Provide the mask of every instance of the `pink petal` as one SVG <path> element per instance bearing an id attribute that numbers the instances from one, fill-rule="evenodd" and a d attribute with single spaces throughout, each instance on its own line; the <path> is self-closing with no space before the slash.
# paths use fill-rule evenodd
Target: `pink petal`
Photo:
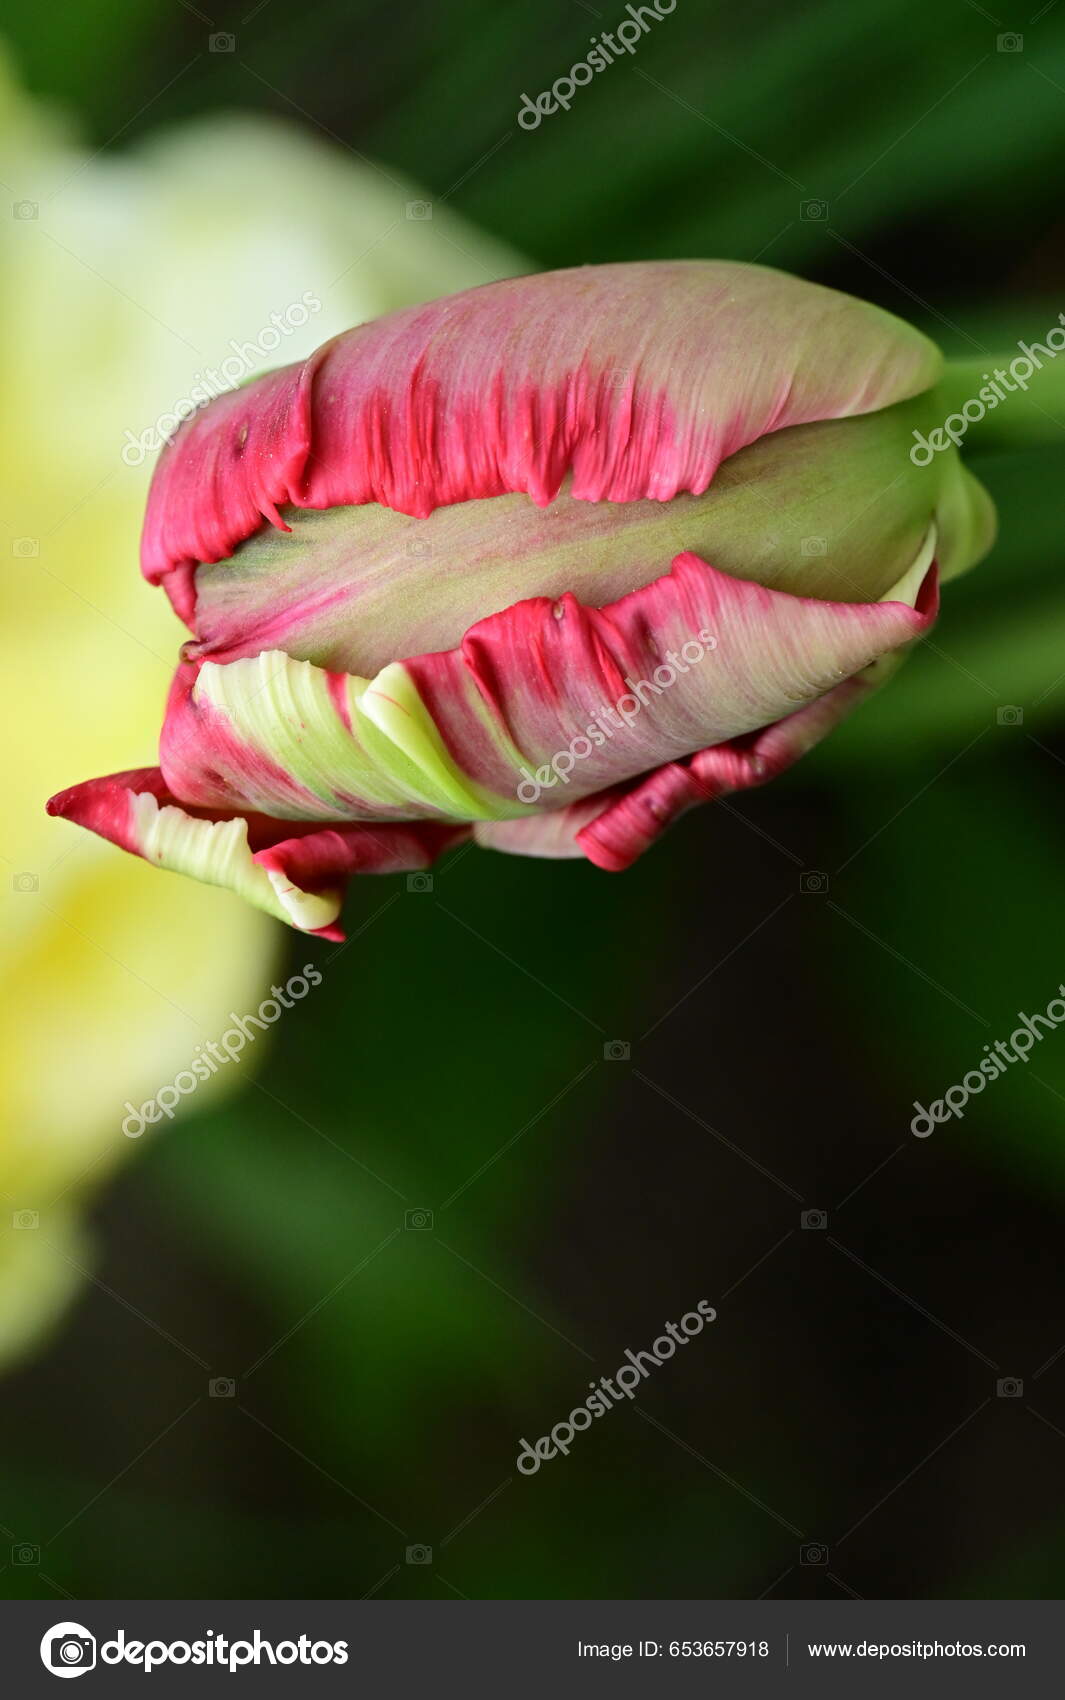
<path id="1" fill-rule="evenodd" d="M 456 649 L 393 663 L 372 681 L 332 674 L 279 653 L 183 669 L 175 685 L 162 744 L 162 766 L 173 793 L 210 810 L 244 810 L 304 820 L 496 820 L 559 808 L 781 721 L 924 632 L 936 617 L 937 597 L 928 544 L 891 600 L 869 604 L 833 603 L 793 596 L 724 574 L 689 552 L 678 556 L 669 573 L 603 609 L 587 608 L 574 597 L 529 599 L 475 624 Z"/>
<path id="2" fill-rule="evenodd" d="M 866 303 L 766 268 L 722 262 L 654 262 L 597 267 L 509 280 L 385 317 L 336 338 L 300 365 L 284 368 L 217 400 L 187 423 L 161 457 L 150 497 L 142 546 L 142 567 L 151 582 L 167 581 L 178 610 L 191 621 L 194 606 L 193 563 L 222 560 L 266 521 L 283 529 L 282 506 L 318 508 L 372 502 L 422 517 L 438 506 L 517 491 L 548 505 L 569 473 L 578 500 L 623 502 L 705 491 L 721 461 L 765 434 L 794 425 L 874 411 L 922 391 L 937 379 L 942 357 L 919 332 Z"/>
<path id="3" fill-rule="evenodd" d="M 825 736 L 879 685 L 880 666 L 875 664 L 805 708 L 754 734 L 702 750 L 685 762 L 670 762 L 612 793 L 601 793 L 554 812 L 527 820 L 477 824 L 473 837 L 482 847 L 534 857 L 573 858 L 583 855 L 604 871 L 623 872 L 690 807 L 737 791 L 765 784 L 789 767 Z"/>
<path id="4" fill-rule="evenodd" d="M 352 825 L 322 830 L 318 825 L 204 810 L 182 803 L 172 795 L 159 769 L 144 768 L 119 773 L 74 786 L 49 800 L 48 813 L 67 818 L 148 861 L 230 888 L 281 919 L 331 940 L 343 940 L 344 934 L 335 923 L 348 879 L 354 874 L 421 870 L 469 834 L 466 828 L 428 824 Z"/>
<path id="5" fill-rule="evenodd" d="M 670 573 L 602 610 L 588 609 L 572 598 L 527 600 L 472 627 L 458 650 L 408 660 L 406 666 L 456 760 L 487 791 L 532 801 L 530 789 L 517 790 L 509 746 L 524 753 L 526 774 L 543 784 L 540 807 L 554 809 L 705 749 L 772 726 L 929 629 L 938 611 L 937 574 L 918 565 L 909 600 L 862 604 L 834 603 L 794 597 L 719 572 L 690 553 L 678 556 Z M 668 660 L 708 633 L 716 644 L 680 672 Z M 626 725 L 601 710 L 632 706 L 634 697 L 640 704 Z M 576 742 L 581 755 L 571 763 L 559 760 Z M 601 744 L 588 737 L 595 725 L 605 735 Z"/>
<path id="6" fill-rule="evenodd" d="M 477 822 L 472 829 L 474 841 L 483 848 L 536 858 L 551 859 L 574 859 L 585 854 L 577 840 L 581 830 L 603 814 L 613 798 L 621 796 L 623 789 L 619 787 L 614 792 L 598 793 L 561 808 L 523 819 Z"/>

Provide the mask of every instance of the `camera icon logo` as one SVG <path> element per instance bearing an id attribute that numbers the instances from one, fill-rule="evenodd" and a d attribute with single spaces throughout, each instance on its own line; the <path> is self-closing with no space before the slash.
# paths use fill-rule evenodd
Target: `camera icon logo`
<path id="1" fill-rule="evenodd" d="M 827 1211 L 815 1208 L 801 1211 L 800 1222 L 801 1229 L 811 1231 L 826 1231 L 828 1223 Z"/>
<path id="2" fill-rule="evenodd" d="M 800 1564 L 804 1566 L 827 1566 L 829 1559 L 829 1551 L 826 1545 L 812 1541 L 800 1547 Z"/>
<path id="3" fill-rule="evenodd" d="M 1024 1384 L 1022 1379 L 1013 1377 L 1007 1377 L 996 1380 L 996 1396 L 1000 1398 L 1018 1399 L 1023 1397 Z"/>
<path id="4" fill-rule="evenodd" d="M 604 1043 L 603 1050 L 603 1056 L 605 1061 L 630 1061 L 631 1047 L 628 1042 L 619 1040 L 612 1040 Z"/>
<path id="5" fill-rule="evenodd" d="M 806 870 L 799 876 L 799 893 L 820 895 L 827 894 L 829 887 L 828 875 L 822 871 L 814 870 Z"/>
<path id="6" fill-rule="evenodd" d="M 210 53 L 234 53 L 236 43 L 234 34 L 229 32 L 217 32 L 210 35 L 208 44 Z"/>
<path id="7" fill-rule="evenodd" d="M 432 1561 L 432 1547 L 422 1544 L 415 1544 L 406 1547 L 406 1563 L 413 1565 L 430 1565 Z"/>
<path id="8" fill-rule="evenodd" d="M 72 1622 L 63 1622 L 52 1627 L 43 1637 L 40 1646 L 41 1662 L 54 1675 L 65 1679 L 79 1676 L 96 1667 L 96 1638 L 82 1625 Z"/>
<path id="9" fill-rule="evenodd" d="M 829 209 L 827 202 L 817 199 L 813 199 L 800 202 L 800 217 L 803 221 L 822 222 L 827 221 Z"/>
<path id="10" fill-rule="evenodd" d="M 13 1212 L 12 1225 L 15 1230 L 36 1230 L 39 1225 L 39 1212 L 32 1209 L 21 1209 Z"/>
<path id="11" fill-rule="evenodd" d="M 1001 34 L 997 37 L 997 51 L 1001 53 L 1023 53 L 1024 38 L 1022 34 L 1009 32 Z"/>
<path id="12" fill-rule="evenodd" d="M 432 893 L 434 886 L 433 874 L 425 872 L 416 872 L 407 874 L 406 883 L 407 891 L 413 893 Z"/>
<path id="13" fill-rule="evenodd" d="M 412 557 L 423 558 L 430 557 L 433 552 L 432 545 L 425 539 L 412 539 L 407 546 L 407 554 Z"/>
<path id="14" fill-rule="evenodd" d="M 827 539 L 822 536 L 809 536 L 802 539 L 800 545 L 801 554 L 806 558 L 826 556 L 828 547 Z"/>
<path id="15" fill-rule="evenodd" d="M 407 1231 L 432 1231 L 434 1220 L 434 1214 L 431 1209 L 423 1208 L 414 1208 L 406 1211 L 404 1215 L 404 1226 Z"/>
<path id="16" fill-rule="evenodd" d="M 12 539 L 12 553 L 15 557 L 25 559 L 34 558 L 39 555 L 39 540 L 30 537 Z"/>
<path id="17" fill-rule="evenodd" d="M 210 1380 L 208 1389 L 210 1398 L 234 1398 L 236 1393 L 236 1381 L 230 1377 L 218 1377 Z"/>
<path id="18" fill-rule="evenodd" d="M 12 876 L 12 890 L 17 893 L 33 893 L 39 889 L 39 880 L 37 875 L 29 872 L 22 872 Z"/>
<path id="19" fill-rule="evenodd" d="M 417 200 L 406 203 L 406 219 L 411 220 L 431 220 L 433 215 L 433 208 L 432 203 L 422 200 Z"/>
<path id="20" fill-rule="evenodd" d="M 12 212 L 14 219 L 21 221 L 32 221 L 38 219 L 39 203 L 27 200 L 13 202 Z"/>
<path id="21" fill-rule="evenodd" d="M 1023 709 L 1016 705 L 1003 705 L 996 710 L 996 722 L 1001 726 L 1018 726 L 1023 724 Z"/>
<path id="22" fill-rule="evenodd" d="M 25 1543 L 19 1543 L 11 1547 L 11 1566 L 30 1567 L 37 1567 L 40 1562 L 40 1548 L 36 1545 Z"/>

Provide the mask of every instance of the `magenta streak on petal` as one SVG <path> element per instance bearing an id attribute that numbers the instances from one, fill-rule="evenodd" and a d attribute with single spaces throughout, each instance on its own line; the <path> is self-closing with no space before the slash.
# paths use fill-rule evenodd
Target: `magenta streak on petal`
<path id="1" fill-rule="evenodd" d="M 156 768 L 143 768 L 118 773 L 114 775 L 77 784 L 53 796 L 47 803 L 47 814 L 71 820 L 133 854 L 141 854 L 136 839 L 132 809 L 132 795 L 149 791 L 161 802 L 170 801 L 161 772 Z"/>
<path id="2" fill-rule="evenodd" d="M 874 670 L 848 679 L 806 707 L 754 733 L 698 752 L 686 762 L 667 764 L 638 781 L 589 822 L 574 821 L 573 844 L 601 869 L 618 873 L 632 864 L 686 809 L 734 791 L 759 786 L 777 777 L 823 738 L 878 686 Z M 938 614 L 938 572 L 932 567 L 921 584 L 914 611 L 925 629 Z"/>
<path id="3" fill-rule="evenodd" d="M 217 821 L 245 818 L 253 859 L 269 872 L 281 874 L 302 891 L 317 893 L 344 890 L 351 875 L 422 870 L 469 834 L 469 827 L 427 823 L 347 826 L 322 830 L 320 823 L 274 820 L 255 814 L 239 817 L 227 810 L 213 811 L 190 806 L 172 795 L 159 768 L 142 768 L 84 782 L 54 796 L 47 805 L 49 814 L 69 819 L 135 855 L 144 855 L 135 831 L 133 807 L 136 797 L 150 792 L 162 807 L 173 806 L 194 819 Z M 317 936 L 342 943 L 344 935 L 338 924 L 315 930 Z"/>
<path id="4" fill-rule="evenodd" d="M 172 684 L 160 741 L 160 763 L 168 786 L 183 807 L 242 814 L 251 812 L 298 821 L 396 821 L 419 817 L 438 818 L 440 811 L 431 807 L 387 807 L 346 791 L 339 773 L 325 800 L 302 784 L 279 762 L 240 735 L 217 705 L 195 697 L 195 686 L 202 662 L 183 661 Z M 346 675 L 325 673 L 331 703 L 347 732 L 352 733 Z M 280 721 L 285 718 L 285 710 L 276 709 Z"/>
<path id="5" fill-rule="evenodd" d="M 283 874 L 302 890 L 317 891 L 335 886 L 339 878 L 357 874 L 414 871 L 426 868 L 446 850 L 469 836 L 469 827 L 420 822 L 395 824 L 361 824 L 311 829 L 257 851 L 254 859 L 268 870 Z"/>
<path id="6" fill-rule="evenodd" d="M 499 795 L 514 795 L 517 777 L 505 751 L 484 727 L 484 715 L 503 729 L 531 770 L 550 762 L 596 719 L 612 728 L 603 743 L 585 752 L 566 778 L 543 792 L 542 807 L 553 810 L 714 744 L 721 744 L 770 725 L 819 698 L 882 654 L 911 641 L 929 628 L 938 607 L 935 569 L 928 574 L 915 608 L 895 602 L 843 605 L 794 597 L 725 575 L 690 553 L 677 557 L 670 573 L 601 610 L 585 608 L 574 598 L 530 599 L 476 624 L 456 651 L 410 659 L 405 663 L 453 758 L 482 786 Z M 702 630 L 717 641 L 697 660 L 663 689 L 635 692 L 632 686 L 651 686 L 669 651 L 677 655 Z M 616 725 L 599 711 L 639 699 L 629 725 Z"/>
<path id="7" fill-rule="evenodd" d="M 624 871 L 688 808 L 733 792 L 765 784 L 793 764 L 854 708 L 870 689 L 860 678 L 848 680 L 810 706 L 752 736 L 699 751 L 686 763 L 670 763 L 645 777 L 574 834 L 576 846 L 596 865 L 608 872 Z"/>
<path id="8" fill-rule="evenodd" d="M 172 567 L 184 568 L 178 588 L 170 593 L 175 609 L 190 625 L 194 606 L 194 563 L 225 558 L 235 544 L 267 522 L 287 531 L 278 511 L 289 486 L 298 482 L 311 450 L 312 432 L 311 415 L 314 374 L 330 345 L 326 344 L 306 361 L 265 375 L 250 386 L 217 396 L 203 415 L 195 415 L 160 455 L 146 513 L 141 554 L 144 573 L 151 583 L 164 582 Z M 163 563 L 158 561 L 156 491 L 163 483 L 171 500 L 186 506 L 186 519 L 180 528 L 191 544 Z M 218 423 L 202 431 L 208 418 Z"/>
<path id="9" fill-rule="evenodd" d="M 47 803 L 48 814 L 71 820 L 133 854 L 142 854 L 135 829 L 132 806 L 134 798 L 150 792 L 161 807 L 174 806 L 191 818 L 216 822 L 242 818 L 247 823 L 249 848 L 254 852 L 282 840 L 320 831 L 320 823 L 274 819 L 258 813 L 241 810 L 204 808 L 180 799 L 170 789 L 160 767 L 128 770 L 80 783 L 54 795 Z"/>
<path id="10" fill-rule="evenodd" d="M 328 690 L 338 717 L 349 734 L 353 731 L 348 692 L 348 675 L 330 671 L 327 675 Z"/>
<path id="11" fill-rule="evenodd" d="M 305 361 L 222 396 L 186 423 L 159 459 L 142 540 L 142 570 L 153 583 L 182 568 L 176 600 L 189 613 L 188 563 L 221 561 L 265 522 L 280 525 L 279 506 L 322 508 L 373 501 L 421 518 L 440 505 L 524 490 L 541 506 L 552 501 L 568 471 L 578 499 L 624 501 L 705 492 L 721 461 L 768 431 L 872 411 L 921 391 L 939 375 L 939 353 L 918 333 L 861 302 L 764 268 L 719 262 L 667 262 L 595 267 L 502 282 L 397 313 L 343 334 Z"/>
<path id="12" fill-rule="evenodd" d="M 184 561 L 176 564 L 163 581 L 166 590 L 175 613 L 191 630 L 195 614 L 196 600 L 196 562 Z"/>
<path id="13" fill-rule="evenodd" d="M 310 892 L 345 890 L 351 876 L 425 870 L 442 854 L 469 836 L 468 826 L 444 826 L 433 823 L 406 823 L 402 824 L 350 825 L 337 828 L 301 827 L 296 834 L 256 851 L 254 860 L 271 873 L 279 874 L 300 890 Z M 315 930 L 317 936 L 341 943 L 346 937 L 339 924 Z"/>
<path id="14" fill-rule="evenodd" d="M 185 658 L 196 661 L 208 660 L 222 663 L 271 649 L 280 649 L 292 652 L 290 640 L 294 624 L 303 621 L 312 621 L 332 608 L 342 608 L 350 601 L 351 591 L 349 586 L 321 591 L 309 582 L 303 592 L 273 606 L 269 616 L 250 627 L 239 609 L 227 628 L 228 643 L 213 638 L 200 643 L 191 640 L 183 646 L 182 654 Z M 187 617 L 175 604 L 175 610 L 191 625 L 197 597 L 195 568 L 188 566 L 191 584 L 190 599 L 181 605 L 189 610 Z M 178 568 L 165 581 L 171 592 L 170 578 L 178 575 Z"/>
<path id="15" fill-rule="evenodd" d="M 160 742 L 160 766 L 174 797 L 204 809 L 243 812 L 248 797 L 270 796 L 271 806 L 297 817 L 321 813 L 321 803 L 281 766 L 239 738 L 223 715 L 212 704 L 197 701 L 193 694 L 200 664 L 185 660 L 179 667 L 172 682 Z"/>
<path id="16" fill-rule="evenodd" d="M 535 770 L 550 762 L 558 774 L 537 801 L 552 811 L 714 746 L 751 734 L 803 708 L 884 654 L 914 640 L 931 625 L 937 606 L 933 569 L 913 609 L 904 603 L 831 603 L 796 597 L 724 574 L 689 552 L 676 557 L 670 572 L 602 609 L 589 609 L 571 596 L 529 599 L 472 626 L 457 649 L 407 659 L 406 670 L 455 764 L 509 813 L 521 814 L 522 763 Z M 316 797 L 232 729 L 220 710 L 199 708 L 189 697 L 196 666 L 186 662 L 175 681 L 162 742 L 162 766 L 176 794 L 204 807 L 254 808 L 268 815 L 329 820 L 440 818 L 440 808 L 411 798 L 386 806 L 350 794 L 344 770 L 322 773 L 323 794 Z M 258 716 L 263 739 L 288 737 L 284 709 L 263 691 Z M 562 777 L 558 754 L 583 737 L 588 747 Z M 593 748 L 584 733 L 595 720 L 610 729 Z M 685 646 L 694 643 L 697 656 L 683 665 Z M 622 704 L 634 705 L 626 722 L 617 716 Z M 330 685 L 335 706 L 343 684 Z"/>
<path id="17" fill-rule="evenodd" d="M 585 798 L 561 811 L 519 821 L 477 824 L 473 837 L 484 847 L 522 855 L 569 858 L 583 855 L 605 872 L 624 872 L 682 814 L 695 805 L 770 781 L 799 759 L 876 688 L 873 681 L 862 675 L 848 680 L 806 708 L 754 734 L 702 750 L 685 762 L 669 762 L 626 786 Z"/>

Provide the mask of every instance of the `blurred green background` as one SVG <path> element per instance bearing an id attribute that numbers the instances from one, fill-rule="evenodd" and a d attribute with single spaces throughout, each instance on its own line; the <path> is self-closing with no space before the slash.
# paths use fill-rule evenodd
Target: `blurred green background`
<path id="1" fill-rule="evenodd" d="M 0 1401 L 0 1518 L 6 1545 L 41 1552 L 3 1567 L 0 1588 L 27 1597 L 870 1597 L 1059 1596 L 1065 1583 L 1065 1274 L 1065 1037 L 1054 1037 L 928 1141 L 910 1137 L 913 1100 L 936 1098 L 1065 980 L 1060 914 L 1065 813 L 1065 434 L 1060 447 L 971 461 L 1000 506 L 1001 538 L 988 562 L 949 590 L 940 626 L 890 689 L 780 784 L 693 815 L 627 876 L 464 850 L 439 866 L 427 892 L 396 878 L 354 884 L 345 948 L 286 937 L 288 970 L 313 959 L 324 984 L 282 1023 L 243 1092 L 166 1130 L 94 1201 L 95 1273 L 45 1349 L 8 1374 Z M 540 267 L 666 255 L 760 260 L 848 290 L 918 322 L 958 359 L 1040 335 L 1065 306 L 1065 6 L 1003 17 L 963 0 L 754 0 L 742 7 L 683 0 L 640 46 L 532 134 L 516 125 L 518 102 L 561 75 L 624 10 L 564 0 L 377 3 L 85 0 L 74 10 L 8 0 L 4 28 L 28 88 L 73 113 L 92 147 L 119 154 L 157 130 L 218 109 L 271 110 L 401 173 Z M 532 1480 L 513 1467 L 520 1436 L 536 1437 L 701 1296 L 720 1313 L 697 1343 Z M 274 209 L 279 242 L 302 215 L 289 182 Z M 210 1397 L 211 1378 L 234 1378 L 234 1398 Z M 801 1227 L 807 1209 L 827 1211 L 826 1231 Z"/>

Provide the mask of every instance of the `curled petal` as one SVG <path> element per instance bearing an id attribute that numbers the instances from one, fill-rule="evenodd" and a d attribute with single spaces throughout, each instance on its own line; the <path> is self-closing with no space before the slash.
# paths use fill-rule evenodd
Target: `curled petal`
<path id="1" fill-rule="evenodd" d="M 619 873 L 628 867 L 688 808 L 733 792 L 759 786 L 778 776 L 811 749 L 877 687 L 879 664 L 875 663 L 855 678 L 849 679 L 807 707 L 747 739 L 713 746 L 695 754 L 687 763 L 671 764 L 649 775 L 574 834 L 577 849 L 603 870 Z"/>
<path id="2" fill-rule="evenodd" d="M 422 518 L 444 504 L 523 491 L 542 507 L 553 501 L 568 475 L 577 500 L 623 502 L 704 492 L 722 461 L 768 433 L 801 424 L 869 413 L 920 393 L 936 380 L 943 362 L 934 345 L 913 329 L 867 303 L 769 269 L 723 262 L 664 262 L 615 265 L 508 280 L 385 317 L 340 336 L 307 359 L 221 397 L 185 425 L 160 460 L 146 515 L 141 564 L 149 580 L 167 584 L 180 613 L 193 617 L 195 563 L 221 561 L 266 522 L 284 529 L 281 507 L 322 508 L 373 502 Z"/>
<path id="3" fill-rule="evenodd" d="M 254 811 L 302 820 L 417 819 L 464 821 L 518 819 L 534 808 L 551 810 L 780 721 L 928 629 L 937 607 L 932 536 L 891 597 L 874 604 L 831 603 L 795 597 L 725 575 L 690 553 L 678 556 L 670 573 L 602 610 L 586 608 L 573 597 L 530 599 L 474 625 L 456 650 L 390 663 L 372 680 L 327 671 L 277 652 L 221 664 L 188 665 L 171 701 L 162 747 L 162 768 L 173 793 L 203 808 Z"/>
<path id="4" fill-rule="evenodd" d="M 534 857 L 571 858 L 583 856 L 605 871 L 623 872 L 689 808 L 727 794 L 767 783 L 791 766 L 826 736 L 893 672 L 900 657 L 889 654 L 803 709 L 756 733 L 699 751 L 686 761 L 668 763 L 626 785 L 529 820 L 476 824 L 473 837 L 481 847 Z"/>
<path id="5" fill-rule="evenodd" d="M 480 841 L 533 854 L 584 854 L 604 868 L 623 868 L 690 803 L 768 778 L 817 740 L 864 688 L 862 676 L 926 631 L 937 610 L 932 533 L 891 597 L 873 604 L 830 603 L 795 597 L 723 574 L 691 553 L 678 556 L 670 573 L 602 609 L 586 608 L 573 596 L 525 601 L 472 627 L 458 649 L 388 664 L 373 680 L 327 671 L 277 652 L 221 664 L 184 662 L 171 692 L 159 769 L 139 769 L 88 782 L 54 797 L 48 807 L 151 862 L 230 889 L 299 929 L 339 939 L 336 923 L 347 878 L 353 873 L 422 868 L 481 821 Z"/>
<path id="6" fill-rule="evenodd" d="M 422 869 L 465 835 L 464 829 L 415 824 L 368 826 L 352 825 L 328 829 L 256 816 L 222 815 L 214 817 L 175 800 L 159 769 L 137 769 L 79 784 L 49 800 L 48 812 L 72 820 L 125 849 L 161 867 L 231 889 L 261 909 L 303 931 L 340 941 L 344 936 L 336 925 L 347 880 L 354 873 L 381 873 Z"/>
<path id="7" fill-rule="evenodd" d="M 789 596 L 721 573 L 691 554 L 679 556 L 669 574 L 603 610 L 587 609 L 568 596 L 554 605 L 543 598 L 523 603 L 473 627 L 458 650 L 405 663 L 422 699 L 433 710 L 446 743 L 485 790 L 500 799 L 499 816 L 518 814 L 512 800 L 533 801 L 548 811 L 611 788 L 711 745 L 724 745 L 815 704 L 842 681 L 923 634 L 934 620 L 938 606 L 931 537 L 891 597 L 874 604 L 827 603 Z M 514 746 L 525 756 L 514 785 Z"/>
<path id="8" fill-rule="evenodd" d="M 257 811 L 282 818 L 311 821 L 445 819 L 465 821 L 497 814 L 497 802 L 471 777 L 445 743 L 441 730 L 403 663 L 390 663 L 373 680 L 329 672 L 278 651 L 225 664 L 185 665 L 172 693 L 161 744 L 161 765 L 172 791 L 202 808 Z M 511 753 L 513 771 L 522 759 L 515 748 Z"/>
<path id="9" fill-rule="evenodd" d="M 889 592 L 913 560 L 935 515 L 940 572 L 958 572 L 987 546 L 986 497 L 946 455 L 933 469 L 917 469 L 908 457 L 923 398 L 861 418 L 817 423 L 771 434 L 726 460 L 703 495 L 602 504 L 574 499 L 568 487 L 544 510 L 522 493 L 457 503 L 420 520 L 373 503 L 318 511 L 285 508 L 286 533 L 266 526 L 224 561 L 195 569 L 195 641 L 185 647 L 190 659 L 226 662 L 275 649 L 325 668 L 369 676 L 398 656 L 452 649 L 476 620 L 530 596 L 559 598 L 568 591 L 590 606 L 601 607 L 663 575 L 680 550 L 690 551 L 734 576 L 807 597 L 872 602 Z M 817 554 L 799 546 L 812 537 Z"/>

